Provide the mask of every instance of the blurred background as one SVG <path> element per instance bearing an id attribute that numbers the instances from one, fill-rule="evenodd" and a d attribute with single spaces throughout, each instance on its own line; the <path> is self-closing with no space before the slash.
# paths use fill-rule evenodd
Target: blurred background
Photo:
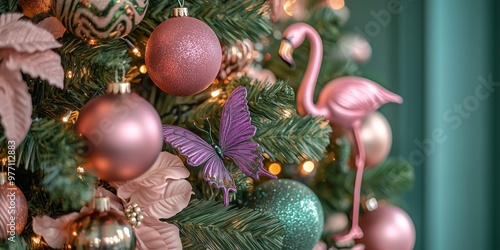
<path id="1" fill-rule="evenodd" d="M 500 100 L 500 59 L 500 2 L 491 0 L 475 1 L 460 1 L 374 0 L 370 1 L 346 0 L 350 15 L 346 30 L 354 30 L 364 36 L 372 46 L 372 58 L 361 68 L 365 74 L 386 84 L 388 88 L 401 95 L 406 102 L 402 105 L 386 105 L 381 109 L 391 123 L 394 136 L 391 155 L 404 157 L 414 165 L 416 177 L 414 190 L 406 196 L 406 209 L 414 221 L 417 231 L 417 243 L 415 249 L 500 249 L 500 243 L 496 239 L 500 232 L 496 225 L 500 224 L 500 218 L 497 212 L 500 207 L 500 199 L 496 184 L 500 175 L 497 162 L 500 138 L 498 133 Z M 400 5 L 399 12 L 389 13 L 390 7 Z"/>

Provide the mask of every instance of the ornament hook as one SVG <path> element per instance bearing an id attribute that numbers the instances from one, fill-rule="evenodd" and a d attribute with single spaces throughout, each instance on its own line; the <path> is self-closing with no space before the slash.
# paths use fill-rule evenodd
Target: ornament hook
<path id="1" fill-rule="evenodd" d="M 182 9 L 184 6 L 185 0 L 182 0 L 182 3 L 181 0 L 178 0 L 179 5 Z"/>
<path id="2" fill-rule="evenodd" d="M 118 78 L 118 70 L 115 70 L 115 82 L 117 83 L 124 82 L 125 80 L 125 67 L 123 65 L 119 65 L 122 70 L 122 76 L 120 81 Z"/>

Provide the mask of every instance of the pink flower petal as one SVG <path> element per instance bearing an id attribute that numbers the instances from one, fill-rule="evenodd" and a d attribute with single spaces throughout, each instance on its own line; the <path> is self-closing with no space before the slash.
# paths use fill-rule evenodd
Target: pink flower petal
<path id="1" fill-rule="evenodd" d="M 153 165 L 147 172 L 135 179 L 131 181 L 125 182 L 116 182 L 110 183 L 117 189 L 117 193 L 120 198 L 124 199 L 128 199 L 136 190 L 140 190 L 146 188 L 152 187 L 163 184 L 167 179 L 183 179 L 188 177 L 190 173 L 179 158 L 175 155 L 171 154 L 167 152 L 161 152 L 155 163 Z"/>
<path id="2" fill-rule="evenodd" d="M 1 15 L 0 16 L 0 29 L 2 29 L 13 23 L 18 21 L 23 15 L 24 14 L 18 13 L 5 13 Z"/>
<path id="3" fill-rule="evenodd" d="M 182 249 L 182 243 L 179 234 L 179 230 L 176 226 L 158 221 L 157 220 L 154 224 L 148 223 L 148 226 L 141 226 L 135 229 L 137 241 L 136 249 L 141 250 L 166 250 L 164 249 L 173 250 Z"/>
<path id="4" fill-rule="evenodd" d="M 192 187 L 188 181 L 184 180 L 169 180 L 163 185 L 158 186 L 155 188 L 143 189 L 136 192 L 132 196 L 129 203 L 138 203 L 145 214 L 151 217 L 159 219 L 162 218 L 168 218 L 173 216 L 179 212 L 187 206 L 190 200 L 192 192 Z"/>
<path id="5" fill-rule="evenodd" d="M 55 17 L 48 17 L 37 24 L 37 27 L 42 28 L 50 32 L 55 38 L 59 38 L 63 36 L 66 30 L 66 29 L 60 21 Z"/>
<path id="6" fill-rule="evenodd" d="M 21 70 L 26 73 L 33 77 L 39 77 L 44 80 L 46 80 L 52 85 L 62 89 L 64 86 L 64 71 L 61 65 L 61 60 L 60 55 L 48 49 L 47 51 L 31 53 L 11 53 L 6 60 L 5 64 L 8 69 L 14 71 Z"/>
<path id="7" fill-rule="evenodd" d="M 80 216 L 80 213 L 73 212 L 67 215 L 62 216 L 57 219 L 52 219 L 50 216 L 36 217 L 33 218 L 33 230 L 36 234 L 41 235 L 50 247 L 55 248 L 63 248 L 64 244 L 66 244 L 69 239 L 69 225 Z"/>
<path id="8" fill-rule="evenodd" d="M 18 144 L 22 142 L 30 128 L 32 121 L 31 117 L 32 111 L 32 106 L 31 97 L 28 91 L 27 85 L 23 82 L 21 73 L 17 70 L 11 70 L 6 67 L 4 63 L 0 63 L 0 101 L 0 115 L 1 119 L 0 121 L 5 131 L 5 134 L 8 139 L 16 141 Z M 0 50 L 0 58 L 2 58 L 2 54 Z"/>
<path id="9" fill-rule="evenodd" d="M 61 47 L 61 44 L 56 41 L 51 33 L 43 29 L 36 26 L 33 23 L 26 21 L 9 22 L 8 25 L 0 26 L 0 49 L 11 48 L 15 49 L 18 52 L 25 52 L 32 53 L 38 51 L 43 51 L 55 48 Z"/>

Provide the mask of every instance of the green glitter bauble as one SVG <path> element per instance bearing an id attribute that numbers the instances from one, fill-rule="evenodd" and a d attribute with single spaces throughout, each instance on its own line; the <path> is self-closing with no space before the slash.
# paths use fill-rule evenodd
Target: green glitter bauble
<path id="1" fill-rule="evenodd" d="M 123 37 L 129 34 L 131 30 L 137 26 L 142 20 L 145 15 L 149 0 L 52 0 L 52 7 L 55 15 L 63 24 L 66 29 L 75 35 L 91 42 L 96 42 L 96 41 Z"/>
<path id="2" fill-rule="evenodd" d="M 270 213 L 280 220 L 285 231 L 285 237 L 283 241 L 283 249 L 290 250 L 309 250 L 313 248 L 319 240 L 323 230 L 324 218 L 322 207 L 320 201 L 312 190 L 305 185 L 297 181 L 284 179 L 278 180 L 270 180 L 260 185 L 251 196 L 247 205 L 252 208 Z"/>

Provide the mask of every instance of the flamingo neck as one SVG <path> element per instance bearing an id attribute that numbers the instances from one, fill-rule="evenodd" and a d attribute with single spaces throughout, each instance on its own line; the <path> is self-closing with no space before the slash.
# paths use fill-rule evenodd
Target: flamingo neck
<path id="1" fill-rule="evenodd" d="M 308 40 L 309 40 L 311 45 L 309 62 L 304 76 L 301 82 L 297 96 L 297 108 L 299 112 L 302 116 L 309 114 L 320 116 L 324 114 L 323 110 L 315 105 L 313 101 L 314 93 L 315 88 L 321 65 L 322 61 L 322 54 L 323 52 L 321 39 L 318 33 L 311 27 L 304 27 L 304 31 Z"/>

